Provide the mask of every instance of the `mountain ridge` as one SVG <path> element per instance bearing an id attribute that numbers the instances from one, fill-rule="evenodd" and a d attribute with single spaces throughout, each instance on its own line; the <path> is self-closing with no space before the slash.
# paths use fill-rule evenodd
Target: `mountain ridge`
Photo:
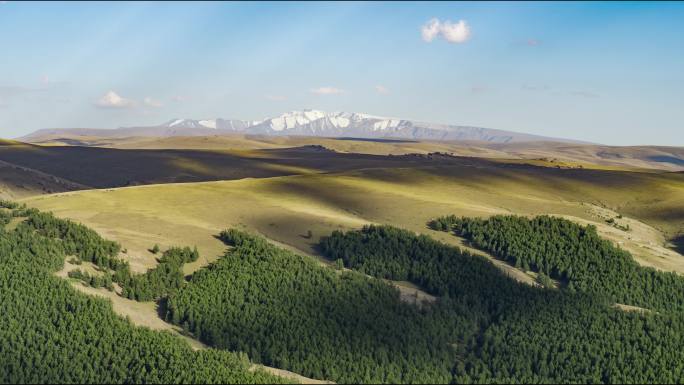
<path id="1" fill-rule="evenodd" d="M 173 119 L 156 126 L 136 126 L 111 129 L 82 128 L 62 129 L 41 129 L 18 139 L 28 141 L 48 136 L 61 135 L 102 136 L 115 137 L 142 136 L 198 136 L 225 135 L 233 133 L 263 135 L 376 138 L 396 138 L 416 140 L 447 141 L 478 141 L 500 143 L 550 141 L 572 143 L 587 143 L 578 140 L 547 137 L 538 135 L 473 126 L 435 123 L 398 118 L 377 116 L 363 113 L 335 112 L 330 113 L 318 110 L 305 109 L 286 112 L 278 116 L 260 120 L 216 119 Z"/>

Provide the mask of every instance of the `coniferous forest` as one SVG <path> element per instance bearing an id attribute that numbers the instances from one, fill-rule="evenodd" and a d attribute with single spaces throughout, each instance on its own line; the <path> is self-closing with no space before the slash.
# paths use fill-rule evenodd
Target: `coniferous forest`
<path id="1" fill-rule="evenodd" d="M 52 274 L 62 268 L 66 256 L 74 254 L 107 260 L 112 259 L 112 253 L 118 247 L 82 226 L 55 219 L 48 215 L 4 203 L 1 218 L 29 215 L 27 219 L 10 232 L 0 227 L 0 363 L 0 383 L 251 383 L 276 382 L 282 380 L 260 372 L 249 372 L 250 363 L 245 355 L 215 350 L 193 351 L 188 344 L 172 335 L 134 326 L 114 313 L 109 302 L 79 293 L 66 281 Z"/>
<path id="2" fill-rule="evenodd" d="M 492 234 L 505 233 L 499 239 L 517 245 L 525 244 L 530 248 L 557 247 L 573 239 L 565 231 L 585 235 L 587 244 L 579 234 L 576 247 L 552 254 L 546 251 L 518 255 L 551 255 L 580 274 L 585 257 L 577 250 L 599 250 L 608 255 L 625 258 L 619 261 L 604 261 L 619 266 L 629 266 L 631 274 L 650 277 L 641 284 L 650 289 L 641 298 L 628 286 L 623 286 L 622 270 L 595 278 L 606 287 L 614 287 L 612 291 L 584 290 L 584 285 L 565 286 L 559 290 L 538 288 L 512 281 L 483 258 L 410 232 L 386 226 L 368 226 L 359 231 L 335 232 L 321 242 L 321 248 L 328 257 L 335 260 L 341 258 L 347 266 L 377 277 L 406 280 L 419 284 L 432 294 L 442 295 L 435 307 L 451 307 L 453 301 L 468 303 L 469 315 L 479 320 L 479 329 L 460 343 L 466 344 L 465 351 L 452 365 L 453 381 L 459 383 L 527 383 L 550 382 L 611 383 L 667 383 L 684 381 L 684 354 L 680 348 L 684 342 L 684 320 L 672 291 L 679 296 L 682 277 L 637 266 L 627 253 L 598 238 L 593 228 L 579 226 L 558 218 L 540 217 L 531 220 L 519 217 L 506 217 L 490 227 L 468 227 L 472 233 L 464 232 L 465 224 L 482 220 L 448 218 L 431 222 L 434 228 L 454 231 L 465 236 L 478 245 L 479 239 L 491 239 Z M 625 312 L 614 307 L 616 300 L 634 299 L 623 303 L 634 305 L 652 305 L 652 309 L 641 312 Z M 538 223 L 534 230 L 526 233 L 506 223 Z M 602 272 L 595 259 L 586 270 Z M 491 248 L 501 257 L 507 256 L 505 249 Z M 548 273 L 555 276 L 553 267 L 549 265 Z"/>
<path id="3" fill-rule="evenodd" d="M 524 218 L 511 216 L 482 219 L 443 217 L 431 222 L 431 227 L 461 235 L 475 246 L 524 269 L 532 270 L 560 282 L 560 288 L 532 287 L 509 278 L 485 258 L 392 226 L 367 226 L 358 231 L 334 232 L 320 241 L 320 250 L 329 259 L 344 264 L 345 271 L 325 266 L 315 259 L 278 248 L 261 237 L 235 230 L 225 230 L 219 236 L 229 247 L 223 257 L 185 279 L 180 272 L 183 264 L 199 258 L 196 249 L 171 247 L 160 255 L 157 267 L 143 274 L 132 274 L 127 263 L 118 258 L 119 245 L 103 239 L 87 227 L 4 201 L 0 210 L 0 341 L 0 382 L 146 382 L 272 382 L 280 379 L 248 370 L 251 361 L 290 370 L 306 376 L 339 382 L 448 383 L 585 383 L 684 382 L 684 318 L 678 298 L 682 277 L 638 266 L 628 253 L 599 238 L 594 228 L 551 217 Z M 165 300 L 165 318 L 215 349 L 196 352 L 172 335 L 137 327 L 115 315 L 109 302 L 78 293 L 64 280 L 53 275 L 69 256 L 96 264 L 105 274 L 97 280 L 80 271 L 72 275 L 94 286 L 121 285 L 121 295 L 139 301 Z M 387 280 L 410 281 L 438 299 L 418 305 L 403 301 L 398 290 Z M 617 303 L 641 307 L 646 310 L 627 312 L 613 306 Z M 3 228 L 15 216 L 23 219 L 12 231 Z"/>
<path id="4" fill-rule="evenodd" d="M 540 216 L 530 219 L 519 216 L 494 216 L 487 219 L 447 216 L 431 221 L 430 226 L 438 230 L 452 231 L 470 241 L 475 247 L 488 251 L 498 258 L 509 262 L 519 268 L 537 272 L 558 280 L 570 291 L 578 291 L 605 296 L 615 302 L 662 311 L 684 311 L 684 279 L 676 274 L 639 266 L 628 252 L 616 247 L 610 242 L 599 237 L 594 226 L 582 226 L 565 219 L 546 216 Z"/>

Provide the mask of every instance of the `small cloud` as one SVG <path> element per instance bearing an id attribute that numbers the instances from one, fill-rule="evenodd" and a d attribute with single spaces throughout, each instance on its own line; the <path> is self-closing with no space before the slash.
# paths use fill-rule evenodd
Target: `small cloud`
<path id="1" fill-rule="evenodd" d="M 184 102 L 188 100 L 188 97 L 180 95 L 175 95 L 171 97 L 171 100 L 175 102 Z"/>
<path id="2" fill-rule="evenodd" d="M 390 93 L 389 89 L 382 85 L 377 85 L 374 87 L 377 93 L 382 94 L 388 94 Z"/>
<path id="3" fill-rule="evenodd" d="M 163 103 L 160 101 L 153 99 L 149 97 L 146 97 L 143 101 L 144 105 L 150 107 L 155 108 L 159 108 L 163 107 Z"/>
<path id="4" fill-rule="evenodd" d="M 526 41 L 526 45 L 529 46 L 538 46 L 542 44 L 542 43 L 540 40 L 536 39 L 529 39 Z"/>
<path id="5" fill-rule="evenodd" d="M 274 101 L 283 101 L 287 100 L 287 97 L 285 96 L 279 95 L 275 95 L 267 94 L 269 95 L 265 95 L 265 97 L 267 100 Z"/>
<path id="6" fill-rule="evenodd" d="M 576 96 L 587 98 L 597 98 L 601 96 L 597 94 L 592 92 L 586 91 L 573 91 L 569 94 Z"/>
<path id="7" fill-rule="evenodd" d="M 427 42 L 431 42 L 438 35 L 440 31 L 440 23 L 439 19 L 433 18 L 421 27 L 421 31 L 422 39 Z"/>
<path id="8" fill-rule="evenodd" d="M 130 108 L 134 106 L 135 104 L 133 100 L 127 99 L 120 96 L 114 91 L 109 91 L 94 104 L 101 108 L 112 108 L 119 109 Z"/>
<path id="9" fill-rule="evenodd" d="M 450 23 L 452 22 L 447 21 L 443 23 L 441 29 L 442 37 L 449 42 L 454 43 L 462 43 L 468 40 L 470 36 L 470 28 L 464 20 L 460 20 L 455 24 Z"/>
<path id="10" fill-rule="evenodd" d="M 441 37 L 448 42 L 456 44 L 460 44 L 465 42 L 470 39 L 471 33 L 470 27 L 465 20 L 459 20 L 458 22 L 454 23 L 448 20 L 442 22 L 438 18 L 433 18 L 421 27 L 421 33 L 422 39 L 426 42 L 431 42 L 437 37 Z"/>
<path id="11" fill-rule="evenodd" d="M 344 90 L 333 87 L 318 87 L 320 88 L 315 88 L 310 90 L 311 93 L 319 95 L 331 95 L 340 94 L 344 93 Z"/>

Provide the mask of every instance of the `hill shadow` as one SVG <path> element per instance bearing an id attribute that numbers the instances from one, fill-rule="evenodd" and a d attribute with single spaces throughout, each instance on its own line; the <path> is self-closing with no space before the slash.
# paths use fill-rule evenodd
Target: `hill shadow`
<path id="1" fill-rule="evenodd" d="M 671 243 L 674 245 L 672 249 L 680 254 L 684 256 L 684 234 L 681 234 L 671 240 Z"/>
<path id="2" fill-rule="evenodd" d="M 678 157 L 668 156 L 649 156 L 648 159 L 656 162 L 667 163 L 668 163 L 680 166 L 684 166 L 684 159 L 676 158 Z"/>

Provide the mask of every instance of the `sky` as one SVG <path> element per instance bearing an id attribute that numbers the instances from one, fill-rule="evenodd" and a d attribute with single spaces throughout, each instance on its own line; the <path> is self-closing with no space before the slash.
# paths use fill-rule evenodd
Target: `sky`
<path id="1" fill-rule="evenodd" d="M 478 126 L 615 145 L 684 145 L 684 2 L 632 2 L 497 2 L 413 3 L 409 2 L 285 3 L 213 2 L 50 3 L 0 1 L 0 137 L 17 137 L 41 128 L 110 128 L 159 124 L 175 118 L 261 119 L 300 109 L 356 112 L 441 123 Z"/>

